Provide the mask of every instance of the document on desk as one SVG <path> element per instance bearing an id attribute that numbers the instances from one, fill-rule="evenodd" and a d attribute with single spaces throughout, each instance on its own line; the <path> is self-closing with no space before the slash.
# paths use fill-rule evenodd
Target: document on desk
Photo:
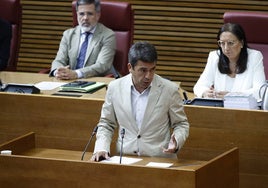
<path id="1" fill-rule="evenodd" d="M 52 90 L 65 84 L 67 83 L 63 82 L 55 82 L 41 81 L 43 82 L 36 83 L 34 86 L 41 90 Z"/>
<path id="2" fill-rule="evenodd" d="M 154 162 L 150 162 L 145 166 L 156 167 L 167 168 L 172 166 L 174 164 L 172 163 L 164 163 Z"/>
<path id="3" fill-rule="evenodd" d="M 126 165 L 135 163 L 140 161 L 143 159 L 134 158 L 126 157 L 122 157 L 121 164 L 126 164 Z M 100 161 L 106 163 L 120 164 L 120 156 L 114 156 L 110 158 L 111 159 Z"/>
<path id="4" fill-rule="evenodd" d="M 248 94 L 233 92 L 229 93 L 224 96 L 224 107 L 227 108 L 247 109 L 259 109 L 257 101 L 253 96 L 252 94 Z"/>

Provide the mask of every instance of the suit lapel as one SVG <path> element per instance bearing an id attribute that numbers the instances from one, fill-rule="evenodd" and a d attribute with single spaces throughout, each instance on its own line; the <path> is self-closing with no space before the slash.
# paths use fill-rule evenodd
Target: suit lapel
<path id="1" fill-rule="evenodd" d="M 125 88 L 121 88 L 127 91 L 125 92 L 127 93 L 123 95 L 126 95 L 121 97 L 124 98 L 124 104 L 126 107 L 126 115 L 129 115 L 129 119 L 136 124 L 135 118 L 133 117 L 131 99 L 131 86 L 128 84 L 133 82 L 132 81 L 131 78 L 132 80 L 131 74 L 128 75 L 128 80 L 125 81 L 127 82 L 125 82 L 123 87 Z"/>
<path id="2" fill-rule="evenodd" d="M 163 85 L 159 80 L 156 74 L 154 77 L 148 98 L 147 106 L 145 112 L 143 120 L 141 127 L 142 130 L 146 125 L 147 127 L 146 123 L 148 122 L 152 115 L 153 111 L 154 110 L 161 93 L 163 88 Z"/>
<path id="3" fill-rule="evenodd" d="M 88 60 L 91 54 L 92 53 L 94 48 L 96 44 L 98 44 L 100 37 L 99 37 L 101 33 L 101 27 L 100 29 L 99 24 L 97 24 L 96 28 L 92 36 L 91 35 L 91 40 L 89 44 L 88 42 L 88 46 L 86 55 L 85 60 L 87 65 L 88 61 Z"/>
<path id="4" fill-rule="evenodd" d="M 71 69 L 75 69 L 77 61 L 79 47 L 80 39 L 80 28 L 78 25 L 75 30 L 73 35 L 75 35 L 72 38 L 71 44 L 72 48 L 71 47 L 69 54 L 70 52 L 70 56 L 68 56 L 73 58 L 69 60 L 70 62 L 70 67 Z"/>

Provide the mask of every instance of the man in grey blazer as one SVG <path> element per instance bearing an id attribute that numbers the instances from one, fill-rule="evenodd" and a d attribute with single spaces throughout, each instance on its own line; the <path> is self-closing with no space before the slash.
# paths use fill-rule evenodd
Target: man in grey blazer
<path id="1" fill-rule="evenodd" d="M 129 52 L 129 62 L 128 66 L 131 73 L 121 78 L 110 82 L 106 95 L 106 98 L 102 108 L 101 115 L 98 125 L 98 129 L 93 156 L 91 158 L 92 161 L 99 161 L 103 159 L 108 159 L 110 155 L 110 147 L 114 132 L 118 127 L 118 137 L 116 145 L 117 151 L 119 154 L 121 146 L 122 138 L 120 134 L 121 129 L 125 131 L 123 146 L 123 152 L 128 155 L 149 156 L 154 156 L 172 158 L 177 158 L 176 152 L 181 149 L 189 134 L 189 125 L 184 110 L 182 99 L 179 93 L 177 84 L 161 77 L 155 73 L 157 58 L 157 53 L 154 46 L 147 42 L 137 42 L 131 48 Z"/>
<path id="2" fill-rule="evenodd" d="M 102 24 L 98 22 L 101 15 L 100 13 L 101 9 L 99 0 L 79 0 L 76 2 L 77 18 L 79 25 L 74 28 L 69 29 L 64 32 L 59 48 L 57 55 L 51 66 L 50 76 L 54 76 L 59 79 L 65 79 L 63 80 L 82 78 L 90 77 L 95 76 L 104 76 L 108 74 L 112 73 L 113 67 L 112 65 L 115 53 L 116 47 L 115 33 L 110 29 L 106 27 Z M 84 54 L 86 54 L 82 58 L 80 54 L 83 50 L 84 48 Z M 82 59 L 80 64 L 77 60 Z M 85 41 L 85 47 L 82 46 Z"/>

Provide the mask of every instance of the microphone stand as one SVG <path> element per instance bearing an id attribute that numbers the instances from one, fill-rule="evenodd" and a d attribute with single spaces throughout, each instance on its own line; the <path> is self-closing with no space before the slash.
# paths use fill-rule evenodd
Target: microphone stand
<path id="1" fill-rule="evenodd" d="M 83 160 L 85 154 L 88 147 L 91 142 L 92 138 L 96 135 L 98 128 L 98 126 L 96 126 L 93 131 L 89 140 L 82 154 L 81 160 Z"/>
<path id="2" fill-rule="evenodd" d="M 123 127 L 120 132 L 122 141 L 121 142 L 120 156 L 120 162 L 119 163 L 121 164 L 122 159 L 122 155 L 123 151 L 122 153 L 123 149 L 123 141 L 125 133 L 125 129 Z"/>

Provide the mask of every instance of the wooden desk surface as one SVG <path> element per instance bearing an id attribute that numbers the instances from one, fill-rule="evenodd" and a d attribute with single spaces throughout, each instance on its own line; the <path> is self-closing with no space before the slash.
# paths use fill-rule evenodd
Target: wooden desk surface
<path id="1" fill-rule="evenodd" d="M 2 83 L 10 83 L 27 84 L 31 84 L 33 85 L 42 82 L 65 82 L 63 83 L 71 82 L 71 80 L 67 80 L 65 81 L 56 79 L 55 77 L 49 77 L 48 74 L 31 73 L 19 72 L 9 72 L 3 71 L 5 72 L 0 72 L 0 78 L 2 81 Z M 83 93 L 81 97 L 78 98 L 100 99 L 105 99 L 106 89 L 105 87 L 93 93 L 88 93 L 84 94 Z M 115 79 L 114 78 L 102 77 L 90 77 L 92 78 L 82 79 L 77 79 L 80 80 L 85 80 L 90 81 L 103 82 L 107 84 L 111 81 Z M 41 94 L 53 96 L 54 95 L 50 95 L 58 92 L 59 88 L 55 88 L 57 89 L 49 90 L 43 90 L 42 89 Z M 74 92 L 63 92 L 66 94 L 70 93 L 71 94 L 78 94 Z M 61 96 L 59 97 L 63 97 L 65 96 Z"/>
<path id="2" fill-rule="evenodd" d="M 71 81 L 70 80 L 62 81 L 64 80 L 59 80 L 54 77 L 49 77 L 48 74 L 31 73 L 21 72 L 14 72 L 2 71 L 4 72 L 0 72 L 0 78 L 3 84 L 4 83 L 9 83 L 30 84 L 35 84 L 46 81 L 49 82 L 62 82 L 66 83 Z M 99 90 L 91 94 L 92 93 L 83 94 L 80 98 L 98 99 L 102 99 L 104 100 L 106 92 L 106 88 L 103 88 Z M 92 78 L 81 79 L 77 79 L 80 80 L 95 81 L 99 82 L 103 82 L 107 84 L 111 81 L 115 79 L 114 78 L 104 77 L 90 77 Z M 58 88 L 51 90 L 45 90 L 41 91 L 41 94 L 50 95 L 57 92 L 60 89 Z M 188 95 L 189 99 L 193 99 L 194 97 L 193 93 L 192 95 L 190 92 L 186 94 Z M 183 97 L 182 92 L 185 91 L 181 88 L 179 91 L 181 95 L 181 97 Z M 68 94 L 69 93 L 74 94 L 73 92 L 63 92 Z M 180 82 L 174 82 L 177 83 L 179 87 L 180 86 Z"/>
<path id="3" fill-rule="evenodd" d="M 61 80 L 59 80 L 54 77 L 49 77 L 48 74 L 32 73 L 22 72 L 18 72 L 0 71 L 0 79 L 1 79 L 3 83 L 12 83 L 31 84 L 36 84 L 43 81 L 60 82 L 69 82 L 72 80 L 65 80 L 67 81 Z M 77 80 L 81 80 L 99 81 L 103 82 L 108 83 L 112 80 L 114 80 L 114 78 L 104 77 L 90 77 L 92 78 L 80 79 Z"/>
<path id="4" fill-rule="evenodd" d="M 25 156 L 43 158 L 53 159 L 70 160 L 80 161 L 81 159 L 82 152 L 80 151 L 67 150 L 63 150 L 47 148 L 35 148 L 30 150 L 29 150 L 22 153 L 19 155 Z M 172 163 L 172 166 L 168 168 L 170 169 L 175 169 L 192 170 L 196 170 L 206 163 L 208 161 L 181 159 L 175 159 L 147 157 L 127 156 L 124 155 L 124 157 L 137 158 L 143 159 L 133 164 L 139 166 L 144 166 L 150 162 L 165 163 Z M 90 157 L 92 156 L 92 152 L 86 152 L 84 159 L 84 161 L 89 161 Z"/>

